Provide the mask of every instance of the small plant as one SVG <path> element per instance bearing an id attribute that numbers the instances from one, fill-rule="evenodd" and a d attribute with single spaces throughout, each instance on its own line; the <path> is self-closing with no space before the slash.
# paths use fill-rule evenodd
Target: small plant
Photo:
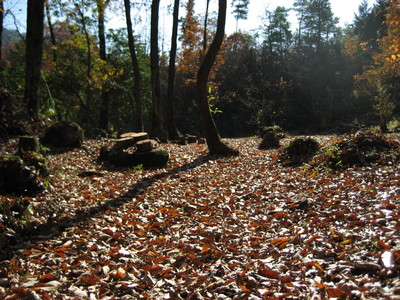
<path id="1" fill-rule="evenodd" d="M 213 92 L 211 87 L 209 87 L 208 90 L 208 94 L 207 98 L 209 105 L 209 109 L 212 114 L 222 113 L 223 111 L 214 106 L 217 101 L 217 97 L 211 92 Z"/>
<path id="2" fill-rule="evenodd" d="M 387 126 L 390 132 L 394 132 L 398 129 L 400 129 L 400 120 L 395 119 L 391 121 L 390 121 Z"/>
<path id="3" fill-rule="evenodd" d="M 140 165 L 133 166 L 132 169 L 134 171 L 143 171 L 143 164 L 138 164 Z"/>
<path id="4" fill-rule="evenodd" d="M 51 151 L 51 149 L 47 147 L 42 147 L 41 151 L 44 153 L 47 153 Z"/>

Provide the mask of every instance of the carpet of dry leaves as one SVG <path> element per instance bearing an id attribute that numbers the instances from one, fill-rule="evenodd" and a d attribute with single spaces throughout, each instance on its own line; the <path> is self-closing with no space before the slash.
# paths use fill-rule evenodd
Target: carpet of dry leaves
<path id="1" fill-rule="evenodd" d="M 400 167 L 395 164 L 354 167 L 334 172 L 309 170 L 302 167 L 285 167 L 276 162 L 276 150 L 258 150 L 259 139 L 255 137 L 225 140 L 241 152 L 237 157 L 208 157 L 206 145 L 198 144 L 183 145 L 167 144 L 161 146 L 172 155 L 169 164 L 163 169 L 118 169 L 99 164 L 96 159 L 101 146 L 107 141 L 87 141 L 83 148 L 48 156 L 51 175 L 46 182 L 48 190 L 34 198 L 27 198 L 33 205 L 24 227 L 25 232 L 1 227 L 2 236 L 10 245 L 3 246 L 0 264 L 0 299 L 13 299 L 328 299 L 400 299 L 399 267 L 400 263 Z M 83 171 L 97 171 L 91 176 L 82 176 Z M 317 137 L 323 144 L 329 137 Z"/>

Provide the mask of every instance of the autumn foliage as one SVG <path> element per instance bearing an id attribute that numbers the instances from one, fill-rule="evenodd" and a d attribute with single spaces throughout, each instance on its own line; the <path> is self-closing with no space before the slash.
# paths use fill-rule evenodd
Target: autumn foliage
<path id="1" fill-rule="evenodd" d="M 23 198 L 25 210 L 16 210 L 18 197 L 1 196 L 3 207 L 12 212 L 9 218 L 3 213 L 0 228 L 1 259 L 0 266 L 0 297 L 7 299 L 29 298 L 34 299 L 78 298 L 116 299 L 186 299 L 276 299 L 313 297 L 318 298 L 385 298 L 399 295 L 398 266 L 400 262 L 398 188 L 400 176 L 395 156 L 384 162 L 346 166 L 338 172 L 304 166 L 286 167 L 277 161 L 278 150 L 258 150 L 259 138 L 228 139 L 225 141 L 241 151 L 237 157 L 208 156 L 205 144 L 178 145 L 166 144 L 162 147 L 174 155 L 164 169 L 119 169 L 97 163 L 96 158 L 104 141 L 85 141 L 84 148 L 48 156 L 50 176 L 46 182 L 47 191 L 34 198 Z M 312 136 L 323 148 L 330 147 L 330 136 Z M 399 141 L 398 134 L 385 137 L 391 144 Z M 2 145 L 2 152 L 12 151 L 14 144 Z M 294 139 L 290 137 L 280 141 L 284 145 Z"/>

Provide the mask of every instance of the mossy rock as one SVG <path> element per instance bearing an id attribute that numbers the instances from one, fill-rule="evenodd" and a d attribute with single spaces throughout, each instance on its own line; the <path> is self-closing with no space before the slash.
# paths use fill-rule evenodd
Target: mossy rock
<path id="1" fill-rule="evenodd" d="M 354 135 L 346 136 L 340 138 L 330 145 L 326 146 L 324 149 L 323 155 L 327 165 L 331 168 L 337 168 L 356 165 L 369 165 L 373 163 L 378 163 L 383 164 L 388 161 L 399 161 L 399 156 L 400 144 L 395 141 L 391 141 L 387 139 L 382 135 L 377 135 L 370 132 L 365 133 L 359 132 Z"/>
<path id="2" fill-rule="evenodd" d="M 29 195 L 38 193 L 44 190 L 42 183 L 37 179 L 36 173 L 34 167 L 27 167 L 24 162 L 20 157 L 16 156 L 5 156 L 0 158 L 0 190 L 8 193 L 12 193 L 25 194 Z"/>
<path id="3" fill-rule="evenodd" d="M 280 137 L 278 133 L 274 132 L 270 131 L 272 132 L 265 132 L 263 136 L 262 140 L 259 146 L 259 149 L 265 150 L 272 149 L 276 149 L 280 147 Z"/>
<path id="4" fill-rule="evenodd" d="M 43 138 L 43 143 L 57 147 L 66 148 L 70 148 L 81 147 L 84 139 L 84 134 L 82 129 L 77 123 L 73 122 L 63 121 L 53 125 L 47 129 Z"/>
<path id="5" fill-rule="evenodd" d="M 290 165 L 297 165 L 308 162 L 312 158 L 313 158 L 318 151 L 320 147 L 319 143 L 315 139 L 309 138 L 296 138 L 288 144 L 281 148 L 278 155 L 279 159 L 285 164 Z"/>

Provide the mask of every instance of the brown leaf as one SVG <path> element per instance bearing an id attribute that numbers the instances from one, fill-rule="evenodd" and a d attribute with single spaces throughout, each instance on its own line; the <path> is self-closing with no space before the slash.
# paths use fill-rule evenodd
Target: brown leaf
<path id="1" fill-rule="evenodd" d="M 280 275 L 277 271 L 275 271 L 267 269 L 259 269 L 258 272 L 259 275 L 272 279 L 279 279 Z"/>

